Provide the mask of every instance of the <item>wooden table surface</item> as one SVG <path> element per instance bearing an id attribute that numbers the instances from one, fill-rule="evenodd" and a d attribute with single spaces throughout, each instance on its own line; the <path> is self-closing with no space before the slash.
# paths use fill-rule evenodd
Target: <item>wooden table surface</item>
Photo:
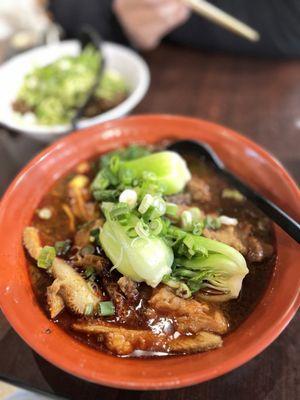
<path id="1" fill-rule="evenodd" d="M 205 54 L 188 49 L 181 49 L 170 46 L 164 46 L 145 57 L 151 68 L 152 81 L 149 93 L 134 113 L 166 113 L 183 114 L 211 120 L 228 126 L 244 134 L 263 146 L 277 157 L 299 182 L 300 175 L 300 61 L 261 60 L 220 55 Z M 265 400 L 293 400 L 300 399 L 300 375 L 299 371 L 300 355 L 299 331 L 300 319 L 298 315 L 274 343 L 256 358 L 238 369 L 224 376 L 203 384 L 178 390 L 155 392 L 140 392 L 116 390 L 87 383 L 62 372 L 35 354 L 8 326 L 5 320 L 0 315 L 0 375 L 13 377 L 27 386 L 32 387 L 71 399 L 132 400 L 191 400 L 195 399 L 208 400 L 246 399 Z M 14 175 L 42 146 L 18 136 L 11 138 L 4 131 L 0 131 L 0 188 L 2 192 Z"/>

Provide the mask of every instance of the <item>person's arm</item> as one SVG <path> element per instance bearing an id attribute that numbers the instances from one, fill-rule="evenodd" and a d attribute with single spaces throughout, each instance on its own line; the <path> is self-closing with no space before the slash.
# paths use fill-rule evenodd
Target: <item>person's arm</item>
<path id="1" fill-rule="evenodd" d="M 112 0 L 49 0 L 49 10 L 54 20 L 63 27 L 65 33 L 67 38 L 72 38 L 77 36 L 82 26 L 87 24 L 92 26 L 105 40 L 128 44 L 128 40 L 112 9 Z"/>
<path id="2" fill-rule="evenodd" d="M 72 37 L 77 36 L 78 32 L 83 25 L 88 24 L 97 30 L 104 39 L 124 43 L 130 44 L 141 50 L 148 50 L 156 47 L 165 36 L 174 29 L 184 23 L 190 15 L 189 9 L 179 0 L 74 0 L 51 0 L 49 9 L 52 13 L 54 18 L 65 30 L 67 37 Z"/>
<path id="3" fill-rule="evenodd" d="M 209 0 L 213 4 L 239 19 L 255 29 L 260 33 L 260 40 L 254 43 L 249 41 L 218 26 L 193 13 L 188 23 L 174 30 L 168 35 L 168 39 L 177 44 L 188 45 L 196 48 L 214 51 L 230 52 L 236 54 L 243 54 L 266 57 L 300 57 L 300 0 Z"/>

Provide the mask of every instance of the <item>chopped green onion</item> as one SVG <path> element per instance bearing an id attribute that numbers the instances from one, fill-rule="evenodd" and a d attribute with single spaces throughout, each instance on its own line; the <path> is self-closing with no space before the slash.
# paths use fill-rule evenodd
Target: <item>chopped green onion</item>
<path id="1" fill-rule="evenodd" d="M 119 198 L 119 202 L 122 203 L 126 203 L 131 209 L 135 208 L 137 201 L 137 194 L 135 190 L 131 189 L 126 189 L 120 194 Z"/>
<path id="2" fill-rule="evenodd" d="M 114 304 L 110 301 L 99 302 L 99 312 L 101 316 L 111 316 L 115 314 L 115 309 Z"/>
<path id="3" fill-rule="evenodd" d="M 166 210 L 166 203 L 162 197 L 160 197 L 156 196 L 153 201 L 152 205 L 154 208 L 150 218 L 153 219 L 161 216 L 165 214 Z"/>
<path id="4" fill-rule="evenodd" d="M 134 175 L 133 171 L 127 168 L 123 168 L 119 170 L 119 177 L 120 181 L 123 185 L 128 186 L 132 184 L 133 186 L 137 186 L 134 183 Z"/>
<path id="5" fill-rule="evenodd" d="M 93 312 L 93 305 L 94 304 L 91 303 L 87 304 L 85 308 L 84 315 L 87 315 L 88 316 L 92 314 Z"/>
<path id="6" fill-rule="evenodd" d="M 157 236 L 162 232 L 163 228 L 163 224 L 161 219 L 159 218 L 150 222 L 150 226 L 151 234 Z"/>
<path id="7" fill-rule="evenodd" d="M 112 190 L 109 189 L 105 190 L 97 190 L 93 191 L 93 195 L 96 201 L 114 201 L 118 198 L 119 194 L 119 190 Z"/>
<path id="8" fill-rule="evenodd" d="M 40 219 L 47 220 L 49 220 L 52 216 L 52 212 L 50 208 L 44 207 L 44 208 L 37 210 L 37 213 Z"/>
<path id="9" fill-rule="evenodd" d="M 47 269 L 51 267 L 54 260 L 56 256 L 56 252 L 54 247 L 50 246 L 44 246 L 41 251 L 39 256 L 37 262 L 38 267 L 43 269 Z"/>
<path id="10" fill-rule="evenodd" d="M 111 169 L 112 173 L 116 174 L 118 171 L 120 167 L 120 157 L 118 155 L 114 155 L 110 160 L 109 167 L 110 165 L 110 171 Z"/>
<path id="11" fill-rule="evenodd" d="M 167 202 L 166 205 L 166 216 L 171 217 L 175 217 L 175 219 L 178 215 L 179 209 L 178 205 L 177 205 L 173 203 Z"/>
<path id="12" fill-rule="evenodd" d="M 200 235 L 198 236 L 202 235 L 204 226 L 204 222 L 202 221 L 200 222 L 199 222 L 194 225 L 192 233 L 195 235 Z"/>
<path id="13" fill-rule="evenodd" d="M 150 232 L 149 226 L 141 219 L 136 223 L 135 230 L 138 236 L 144 238 L 149 236 Z"/>
<path id="14" fill-rule="evenodd" d="M 139 213 L 144 214 L 145 214 L 151 205 L 152 205 L 153 201 L 153 196 L 150 194 L 146 194 L 140 204 L 138 209 Z"/>
<path id="15" fill-rule="evenodd" d="M 136 232 L 135 227 L 131 227 L 131 226 L 127 228 L 126 231 L 129 238 L 136 238 L 138 236 Z"/>
<path id="16" fill-rule="evenodd" d="M 191 212 L 192 216 L 193 224 L 194 224 L 200 221 L 201 220 L 202 214 L 201 210 L 197 207 L 193 207 L 188 210 Z"/>
<path id="17" fill-rule="evenodd" d="M 115 219 L 117 219 L 120 217 L 125 215 L 129 213 L 129 211 L 130 211 L 127 203 L 119 203 L 114 205 L 110 213 L 111 217 Z"/>
<path id="18" fill-rule="evenodd" d="M 216 230 L 220 228 L 221 226 L 221 222 L 219 218 L 215 218 L 209 215 L 207 215 L 204 220 L 204 226 L 209 229 Z"/>
<path id="19" fill-rule="evenodd" d="M 193 221 L 192 214 L 189 210 L 186 210 L 182 212 L 181 217 L 181 224 L 183 229 L 187 231 L 193 230 L 192 229 L 192 225 Z"/>

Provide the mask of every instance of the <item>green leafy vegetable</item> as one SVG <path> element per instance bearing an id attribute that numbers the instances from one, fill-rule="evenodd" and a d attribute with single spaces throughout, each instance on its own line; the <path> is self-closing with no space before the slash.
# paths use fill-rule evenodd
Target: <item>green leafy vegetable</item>
<path id="1" fill-rule="evenodd" d="M 41 251 L 39 256 L 37 262 L 38 267 L 43 269 L 47 269 L 51 267 L 54 260 L 56 256 L 56 252 L 54 247 L 50 246 L 44 246 Z"/>
<path id="2" fill-rule="evenodd" d="M 134 160 L 125 162 L 124 167 L 130 170 L 134 171 L 136 177 L 139 178 L 143 176 L 144 171 L 146 171 L 154 173 L 158 182 L 162 187 L 164 194 L 169 195 L 180 192 L 184 187 L 191 177 L 185 161 L 179 154 L 171 151 L 162 151 L 164 152 L 159 152 Z"/>
<path id="3" fill-rule="evenodd" d="M 220 294 L 205 295 L 206 299 L 209 296 L 211 300 L 220 301 L 226 301 L 235 298 L 237 298 L 241 289 L 243 278 L 249 272 L 244 262 L 236 262 L 239 256 L 230 258 L 223 254 L 209 254 L 208 257 L 198 256 L 191 259 L 180 259 L 176 262 L 181 265 L 191 272 L 190 278 L 189 282 L 196 284 L 196 289 L 202 288 L 203 289 L 207 288 L 216 290 L 215 291 Z M 193 284 L 190 289 L 193 291 Z"/>
<path id="4" fill-rule="evenodd" d="M 123 149 L 111 152 L 104 155 L 100 158 L 100 168 L 103 168 L 109 166 L 111 162 L 111 159 L 117 156 L 122 160 L 124 161 L 128 160 L 132 160 L 140 158 L 150 154 L 150 151 L 145 147 L 136 145 L 132 145 L 128 147 Z"/>
<path id="5" fill-rule="evenodd" d="M 140 208 L 140 212 L 145 213 L 153 199 L 155 210 L 162 206 L 160 214 L 155 216 L 157 217 L 164 214 L 166 210 L 166 203 L 161 197 L 162 194 L 173 194 L 182 190 L 191 176 L 184 160 L 177 153 L 169 151 L 165 151 L 144 156 L 140 158 L 126 161 L 122 153 L 114 153 L 105 156 L 105 160 L 102 164 L 102 168 L 98 173 L 93 182 L 91 187 L 94 197 L 98 201 L 117 201 L 124 189 L 135 188 L 138 197 L 141 202 Z M 155 200 L 150 197 L 155 195 Z"/>
<path id="6" fill-rule="evenodd" d="M 171 272 L 171 267 L 174 257 L 171 248 L 166 244 L 164 240 L 158 237 L 140 237 L 132 238 L 127 234 L 128 226 L 124 227 L 117 221 L 108 219 L 102 228 L 100 234 L 100 242 L 106 254 L 119 272 L 137 282 L 145 281 L 149 286 L 156 287 L 161 281 L 163 276 Z M 136 218 L 132 217 L 131 222 L 136 225 L 140 221 Z"/>

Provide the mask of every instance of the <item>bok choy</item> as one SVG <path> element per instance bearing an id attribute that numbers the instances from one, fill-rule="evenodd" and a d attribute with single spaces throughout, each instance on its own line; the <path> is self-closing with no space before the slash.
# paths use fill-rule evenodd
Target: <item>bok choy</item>
<path id="1" fill-rule="evenodd" d="M 116 154 L 111 157 L 107 157 L 105 162 L 95 178 L 91 188 L 94 196 L 97 201 L 116 201 L 124 189 L 131 188 L 136 188 L 140 198 L 148 193 L 153 195 L 172 194 L 178 193 L 185 187 L 186 183 L 190 180 L 191 176 L 184 159 L 176 153 L 171 151 L 165 151 L 144 156 L 136 159 L 124 160 L 121 155 Z"/>
<path id="2" fill-rule="evenodd" d="M 106 217 L 106 221 L 101 230 L 99 239 L 102 247 L 116 269 L 122 274 L 137 282 L 145 281 L 149 286 L 155 287 L 159 284 L 164 276 L 171 273 L 171 268 L 174 258 L 173 251 L 165 242 L 162 238 L 151 234 L 146 228 L 148 226 L 133 213 L 128 211 L 129 209 L 124 206 L 120 207 L 108 203 L 103 205 L 103 210 Z"/>
<path id="3" fill-rule="evenodd" d="M 180 281 L 184 281 L 193 293 L 201 289 L 210 289 L 206 292 L 214 294 L 206 294 L 205 297 L 213 301 L 225 301 L 233 298 L 237 298 L 241 289 L 243 278 L 249 272 L 244 257 L 236 250 L 232 247 L 218 241 L 209 239 L 204 237 L 185 232 L 177 227 L 170 227 L 169 232 L 169 240 L 173 241 L 172 246 L 176 257 L 171 277 Z"/>

